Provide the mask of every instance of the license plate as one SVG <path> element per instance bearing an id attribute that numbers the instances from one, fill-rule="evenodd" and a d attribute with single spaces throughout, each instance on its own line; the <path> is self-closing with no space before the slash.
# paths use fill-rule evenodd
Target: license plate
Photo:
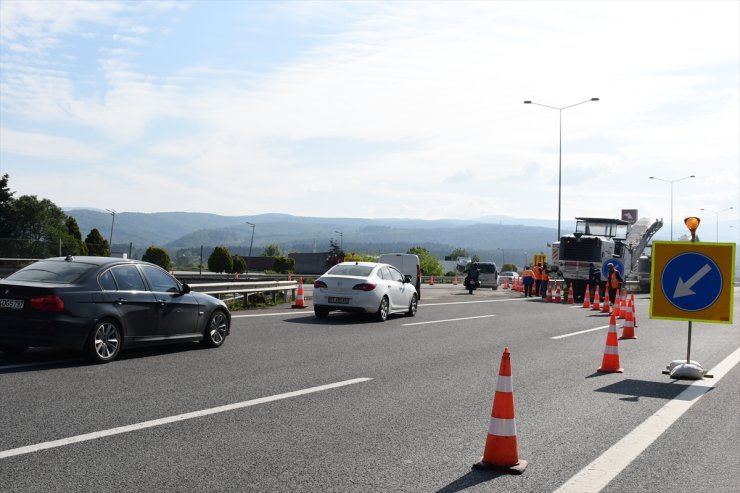
<path id="1" fill-rule="evenodd" d="M 5 309 L 21 310 L 24 305 L 24 300 L 8 299 L 0 299 L 0 308 Z"/>
<path id="2" fill-rule="evenodd" d="M 350 298 L 338 297 L 329 297 L 328 300 L 329 303 L 344 304 L 348 304 L 350 300 Z"/>

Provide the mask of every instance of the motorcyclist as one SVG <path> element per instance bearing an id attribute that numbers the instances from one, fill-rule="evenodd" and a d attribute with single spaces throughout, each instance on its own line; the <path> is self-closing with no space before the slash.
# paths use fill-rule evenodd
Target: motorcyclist
<path id="1" fill-rule="evenodd" d="M 470 265 L 467 276 L 465 284 L 468 289 L 470 294 L 472 294 L 472 291 L 477 288 L 479 279 L 480 271 L 476 263 Z"/>

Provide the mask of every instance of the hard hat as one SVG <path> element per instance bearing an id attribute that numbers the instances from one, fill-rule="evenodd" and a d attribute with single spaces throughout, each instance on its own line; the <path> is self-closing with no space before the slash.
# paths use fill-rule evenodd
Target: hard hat
<path id="1" fill-rule="evenodd" d="M 615 264 L 610 263 L 606 266 L 608 267 L 612 267 L 613 269 L 614 265 Z"/>

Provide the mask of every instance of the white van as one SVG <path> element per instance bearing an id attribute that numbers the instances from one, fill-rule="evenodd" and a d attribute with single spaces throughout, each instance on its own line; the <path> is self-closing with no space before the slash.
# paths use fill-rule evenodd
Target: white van
<path id="1" fill-rule="evenodd" d="M 475 262 L 468 265 L 468 270 L 474 266 L 478 268 L 479 272 L 479 280 L 481 288 L 491 288 L 494 290 L 498 290 L 498 272 L 496 264 L 492 262 Z"/>
<path id="2" fill-rule="evenodd" d="M 414 285 L 417 291 L 418 299 L 421 299 L 421 273 L 419 257 L 415 254 L 401 253 L 380 254 L 379 262 L 389 264 L 397 268 L 402 274 L 411 276 L 411 281 Z"/>

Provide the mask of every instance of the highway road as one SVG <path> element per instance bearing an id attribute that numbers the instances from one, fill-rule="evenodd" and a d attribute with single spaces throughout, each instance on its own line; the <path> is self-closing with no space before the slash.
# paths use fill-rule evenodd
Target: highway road
<path id="1" fill-rule="evenodd" d="M 219 350 L 189 345 L 128 352 L 108 365 L 88 365 L 76 353 L 38 348 L 16 357 L 0 355 L 0 492 L 169 491 L 173 492 L 549 492 L 553 491 L 656 492 L 735 492 L 740 481 L 740 427 L 738 409 L 740 390 L 740 322 L 729 325 L 694 323 L 691 357 L 713 371 L 714 379 L 676 382 L 660 372 L 672 360 L 686 356 L 687 322 L 648 319 L 649 296 L 637 295 L 637 339 L 619 341 L 619 358 L 625 373 L 597 373 L 604 353 L 609 317 L 577 306 L 551 304 L 504 290 L 481 290 L 470 296 L 459 286 L 425 286 L 417 317 L 393 316 L 385 323 L 347 314 L 332 313 L 328 320 L 318 321 L 310 310 L 289 309 L 289 305 L 234 313 L 231 335 Z M 500 362 L 505 346 L 511 353 L 519 457 L 530 464 L 522 476 L 471 470 L 483 453 Z M 740 290 L 735 287 L 734 302 L 737 307 Z"/>

